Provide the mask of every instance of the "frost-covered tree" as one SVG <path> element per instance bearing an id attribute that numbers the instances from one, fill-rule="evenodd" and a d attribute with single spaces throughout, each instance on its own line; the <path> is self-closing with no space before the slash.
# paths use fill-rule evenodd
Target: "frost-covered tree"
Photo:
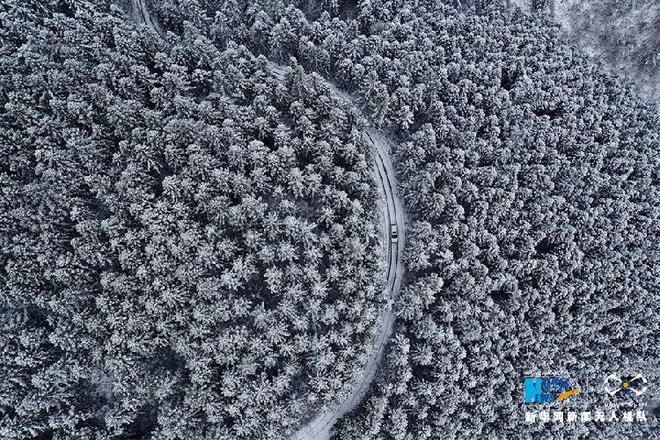
<path id="1" fill-rule="evenodd" d="M 129 22 L 123 12 L 106 2 L 55 2 L 40 6 L 31 2 L 7 4 L 0 18 L 4 45 L 0 63 L 0 281 L 0 314 L 2 326 L 0 436 L 7 439 L 48 438 L 134 438 L 193 439 L 281 438 L 336 397 L 361 369 L 382 299 L 381 261 L 370 153 L 360 139 L 360 121 L 303 73 L 296 73 L 283 85 L 270 76 L 264 60 L 230 40 L 221 51 L 191 21 L 172 28 L 164 39 Z"/>

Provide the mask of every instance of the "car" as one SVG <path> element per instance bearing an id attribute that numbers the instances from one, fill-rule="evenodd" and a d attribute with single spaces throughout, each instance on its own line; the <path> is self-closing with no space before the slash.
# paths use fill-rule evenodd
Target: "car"
<path id="1" fill-rule="evenodd" d="M 398 242 L 398 229 L 396 224 L 392 224 L 391 226 L 390 233 L 391 242 L 394 243 Z"/>

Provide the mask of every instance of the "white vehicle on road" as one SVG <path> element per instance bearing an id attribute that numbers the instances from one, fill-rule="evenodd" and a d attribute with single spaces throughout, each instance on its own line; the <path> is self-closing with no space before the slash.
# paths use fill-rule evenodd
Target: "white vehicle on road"
<path id="1" fill-rule="evenodd" d="M 376 336 L 362 376 L 353 384 L 351 394 L 343 400 L 340 404 L 327 408 L 293 434 L 292 440 L 328 440 L 334 425 L 343 416 L 354 409 L 365 396 L 374 378 L 386 345 L 393 331 L 395 317 L 392 309 L 400 289 L 400 280 L 403 269 L 401 252 L 388 252 L 390 262 L 393 266 L 394 276 L 390 277 L 390 272 L 388 267 L 388 282 L 389 298 L 381 317 L 380 331 Z M 376 152 L 375 156 L 381 164 L 376 166 L 376 170 L 380 177 L 383 192 L 385 196 L 385 216 L 390 225 L 390 242 L 398 244 L 399 240 L 398 224 L 402 226 L 402 232 L 406 233 L 402 218 L 397 217 L 397 212 L 401 212 L 401 203 L 396 193 L 396 182 L 394 172 L 387 155 L 388 148 L 384 137 L 378 135 L 374 128 L 366 132 L 366 137 Z M 132 0 L 134 17 L 162 37 L 164 32 L 151 17 L 144 0 Z M 284 80 L 286 68 L 268 61 L 269 69 L 280 82 Z M 350 103 L 350 96 L 336 89 L 332 83 L 327 83 L 333 93 Z M 393 210 L 394 219 L 390 218 L 390 206 Z"/>
<path id="2" fill-rule="evenodd" d="M 398 229 L 396 224 L 392 224 L 390 230 L 390 238 L 392 243 L 397 243 L 399 239 L 398 236 Z"/>

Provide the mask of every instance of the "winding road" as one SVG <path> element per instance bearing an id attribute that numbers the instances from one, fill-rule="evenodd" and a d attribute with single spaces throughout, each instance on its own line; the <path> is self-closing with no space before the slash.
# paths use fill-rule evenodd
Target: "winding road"
<path id="1" fill-rule="evenodd" d="M 384 237 L 388 245 L 388 264 L 386 289 L 391 301 L 382 311 L 379 331 L 373 343 L 372 350 L 362 373 L 352 387 L 351 393 L 345 400 L 332 406 L 325 412 L 317 416 L 300 429 L 292 436 L 292 440 L 329 440 L 332 428 L 338 420 L 351 411 L 362 401 L 369 389 L 381 360 L 387 343 L 393 331 L 395 317 L 391 306 L 399 296 L 404 269 L 402 260 L 405 241 L 405 229 L 404 212 L 396 191 L 397 185 L 394 170 L 390 158 L 390 145 L 386 137 L 377 130 L 371 128 L 364 133 L 363 140 L 373 147 L 374 154 L 374 166 L 377 182 L 384 197 Z M 350 96 L 338 90 L 332 83 L 325 81 L 334 95 L 343 101 L 352 104 Z M 269 67 L 274 76 L 280 80 L 284 78 L 284 68 L 269 62 Z M 398 241 L 392 241 L 390 232 L 393 225 L 398 229 Z"/>
<path id="2" fill-rule="evenodd" d="M 139 22 L 145 25 L 162 37 L 165 35 L 157 23 L 153 20 L 147 8 L 145 0 L 131 0 L 132 7 L 132 11 L 134 15 L 134 19 Z"/>
<path id="3" fill-rule="evenodd" d="M 403 271 L 402 259 L 404 243 L 403 211 L 400 206 L 400 202 L 394 191 L 396 187 L 391 164 L 385 150 L 386 141 L 375 132 L 371 130 L 366 133 L 366 139 L 375 148 L 375 164 L 381 186 L 385 194 L 386 205 L 385 214 L 387 230 L 385 236 L 389 243 L 388 254 L 387 289 L 392 302 L 397 298 L 400 290 Z M 292 440 L 326 440 L 330 438 L 331 429 L 339 419 L 354 409 L 365 396 L 374 378 L 378 366 L 383 356 L 385 347 L 392 333 L 394 324 L 394 315 L 390 304 L 382 312 L 380 328 L 367 363 L 359 380 L 354 383 L 351 393 L 346 399 L 328 411 L 318 416 L 293 435 Z M 399 242 L 390 242 L 389 233 L 390 225 L 396 225 L 399 232 Z"/>
<path id="4" fill-rule="evenodd" d="M 383 221 L 384 239 L 387 243 L 388 253 L 388 263 L 386 287 L 390 301 L 381 313 L 381 323 L 379 331 L 374 341 L 370 355 L 362 373 L 353 385 L 350 395 L 342 401 L 331 405 L 328 409 L 317 416 L 292 435 L 291 440 L 326 440 L 330 438 L 332 428 L 339 419 L 354 409 L 364 398 L 373 380 L 387 343 L 393 331 L 395 317 L 391 306 L 399 295 L 404 268 L 402 260 L 405 241 L 405 224 L 403 207 L 396 191 L 397 185 L 394 170 L 390 158 L 390 146 L 387 136 L 372 128 L 363 133 L 363 140 L 373 148 L 375 177 L 385 202 Z M 162 37 L 164 34 L 157 24 L 151 17 L 144 0 L 132 0 L 134 18 L 148 27 Z M 268 68 L 273 76 L 280 81 L 285 81 L 287 69 L 268 60 Z M 349 105 L 353 104 L 351 97 L 338 89 L 330 81 L 323 80 L 328 86 L 332 94 Z M 398 240 L 393 241 L 390 234 L 393 226 L 398 232 Z"/>

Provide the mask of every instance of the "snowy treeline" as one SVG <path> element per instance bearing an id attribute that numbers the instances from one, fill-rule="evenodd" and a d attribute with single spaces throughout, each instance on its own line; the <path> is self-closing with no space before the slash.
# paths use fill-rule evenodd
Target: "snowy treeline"
<path id="1" fill-rule="evenodd" d="M 165 41 L 126 22 L 126 15 L 102 1 L 62 0 L 49 3 L 15 2 L 5 7 L 0 34 L 5 43 L 0 61 L 0 282 L 2 311 L 0 433 L 8 438 L 165 438 L 283 438 L 337 395 L 362 363 L 383 297 L 374 185 L 369 175 L 369 153 L 358 140 L 362 122 L 301 72 L 321 73 L 355 96 L 373 123 L 387 129 L 400 147 L 394 153 L 410 222 L 406 255 L 407 277 L 397 308 L 398 324 L 376 385 L 361 407 L 336 428 L 337 439 L 517 438 L 521 434 L 522 375 L 530 371 L 564 371 L 579 381 L 600 379 L 605 372 L 632 370 L 659 377 L 660 211 L 658 117 L 629 90 L 560 40 L 556 29 L 542 18 L 485 7 L 475 15 L 432 0 L 170 0 L 147 2 L 168 34 Z M 645 425 L 530 425 L 527 433 L 538 436 L 645 437 L 659 428 L 656 418 Z M 258 54 L 296 67 L 284 86 L 274 82 Z M 590 406 L 609 402 L 595 391 L 566 403 Z"/>
<path id="2" fill-rule="evenodd" d="M 341 108 L 328 92 L 300 74 L 292 74 L 285 85 L 277 82 L 267 70 L 265 59 L 258 59 L 244 47 L 232 43 L 220 51 L 191 25 L 165 43 L 145 29 L 138 31 L 123 12 L 102 1 L 57 1 L 46 4 L 17 1 L 2 5 L 0 77 L 0 438 L 9 440 L 130 438 L 201 439 L 279 437 L 339 395 L 361 370 L 382 302 L 383 259 L 370 150 L 361 143 L 358 116 Z"/>
<path id="3" fill-rule="evenodd" d="M 462 1 L 462 8 L 485 6 L 502 7 L 512 12 L 518 9 L 526 13 L 539 14 L 561 25 L 563 42 L 577 46 L 607 69 L 631 80 L 640 94 L 655 104 L 660 108 L 660 3 L 655 0 L 477 0 Z"/>
<path id="4" fill-rule="evenodd" d="M 476 16 L 430 2 L 363 2 L 347 13 L 340 5 L 246 6 L 240 20 L 219 12 L 209 22 L 217 41 L 243 38 L 272 58 L 294 55 L 308 68 L 333 77 L 343 88 L 360 97 L 373 122 L 392 129 L 401 141 L 397 157 L 404 194 L 413 223 L 407 250 L 408 281 L 398 306 L 399 324 L 381 380 L 360 413 L 348 418 L 338 432 L 337 438 L 423 438 L 480 436 L 514 437 L 520 433 L 521 376 L 528 371 L 565 371 L 579 381 L 598 381 L 603 371 L 629 368 L 657 375 L 659 352 L 656 311 L 660 286 L 658 268 L 659 199 L 658 118 L 631 91 L 561 42 L 552 26 L 536 17 L 490 10 Z M 607 436 L 649 434 L 658 423 L 647 426 L 608 426 Z M 600 426 L 577 425 L 564 431 L 564 435 L 602 431 Z M 582 402 L 599 403 L 603 397 L 594 392 L 581 397 Z"/>
<path id="5" fill-rule="evenodd" d="M 578 45 L 593 58 L 601 62 L 610 69 L 630 78 L 635 84 L 640 94 L 655 103 L 660 112 L 660 2 L 653 0 L 555 0 L 553 19 L 562 25 L 562 33 L 565 40 Z"/>

